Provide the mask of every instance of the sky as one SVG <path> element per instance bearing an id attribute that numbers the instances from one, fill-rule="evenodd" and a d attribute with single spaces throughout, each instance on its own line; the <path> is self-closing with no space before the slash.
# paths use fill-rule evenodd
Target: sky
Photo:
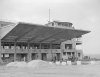
<path id="1" fill-rule="evenodd" d="M 49 7 L 50 9 L 50 20 L 53 21 L 53 20 L 64 21 L 73 23 L 73 26 L 78 29 L 88 30 L 91 31 L 91 32 L 83 36 L 82 41 L 82 48 L 84 52 L 84 54 L 100 54 L 100 33 L 99 35 L 100 31 L 100 0 L 0 0 L 0 20 L 16 22 L 22 21 L 25 22 L 29 22 L 39 24 L 46 24 L 48 22 L 49 16 Z"/>

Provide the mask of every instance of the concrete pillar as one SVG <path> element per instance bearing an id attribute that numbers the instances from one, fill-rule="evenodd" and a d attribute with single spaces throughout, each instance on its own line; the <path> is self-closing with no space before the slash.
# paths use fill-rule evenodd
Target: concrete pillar
<path id="1" fill-rule="evenodd" d="M 61 49 L 65 49 L 65 43 L 63 41 L 60 46 Z"/>
<path id="2" fill-rule="evenodd" d="M 78 54 L 76 50 L 75 53 L 76 60 L 78 60 Z"/>
<path id="3" fill-rule="evenodd" d="M 38 59 L 42 60 L 41 59 L 41 50 L 39 50 L 38 53 Z"/>
<path id="4" fill-rule="evenodd" d="M 15 48 L 14 57 L 14 61 L 16 61 L 16 40 L 14 43 L 14 50 Z"/>
<path id="5" fill-rule="evenodd" d="M 71 51 L 71 58 L 73 56 Z"/>
<path id="6" fill-rule="evenodd" d="M 35 49 L 37 54 L 37 59 L 41 60 L 41 43 L 39 46 L 39 49 L 35 48 L 37 49 Z"/>
<path id="7" fill-rule="evenodd" d="M 61 60 L 63 60 L 63 53 L 65 49 L 65 43 L 63 41 L 60 45 L 61 53 L 61 58 L 60 56 Z"/>
<path id="8" fill-rule="evenodd" d="M 32 56 L 31 58 L 32 54 L 29 48 L 30 48 L 30 43 L 28 41 L 27 46 L 28 52 L 27 56 L 29 62 L 30 61 L 32 60 Z"/>
<path id="9" fill-rule="evenodd" d="M 37 59 L 40 59 L 41 61 L 41 43 L 39 46 L 39 49 L 36 49 L 37 55 Z"/>
<path id="10" fill-rule="evenodd" d="M 72 39 L 72 49 L 76 49 L 76 43 L 75 39 L 76 38 Z"/>
<path id="11" fill-rule="evenodd" d="M 52 43 L 50 43 L 51 55 L 51 60 L 53 60 L 53 52 L 52 47 Z"/>

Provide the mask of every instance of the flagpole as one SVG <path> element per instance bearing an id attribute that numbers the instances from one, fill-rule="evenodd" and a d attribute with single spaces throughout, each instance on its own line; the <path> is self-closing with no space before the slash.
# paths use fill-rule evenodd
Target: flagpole
<path id="1" fill-rule="evenodd" d="M 49 9 L 49 23 L 50 21 L 50 7 Z"/>

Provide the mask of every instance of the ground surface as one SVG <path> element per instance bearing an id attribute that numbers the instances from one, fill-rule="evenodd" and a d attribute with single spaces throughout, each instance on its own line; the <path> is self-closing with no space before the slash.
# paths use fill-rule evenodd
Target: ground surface
<path id="1" fill-rule="evenodd" d="M 59 65 L 59 66 L 55 65 L 47 66 L 49 65 L 45 66 L 47 65 L 43 66 L 34 68 L 24 68 L 12 67 L 0 66 L 0 77 L 100 77 L 100 62 L 97 63 L 93 65 L 71 65 L 63 66 Z"/>

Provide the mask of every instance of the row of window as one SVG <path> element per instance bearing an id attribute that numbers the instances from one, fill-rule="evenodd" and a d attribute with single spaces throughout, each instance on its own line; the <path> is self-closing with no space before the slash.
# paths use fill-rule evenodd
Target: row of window
<path id="1" fill-rule="evenodd" d="M 40 47 L 39 45 L 35 45 L 33 46 L 29 46 L 29 49 L 60 49 L 60 45 L 52 45 L 52 47 L 51 47 L 48 45 L 43 45 Z M 12 46 L 2 46 L 3 49 L 14 49 L 16 47 Z M 17 49 L 28 49 L 28 46 L 16 46 Z"/>
<path id="2" fill-rule="evenodd" d="M 75 55 L 75 53 L 73 52 L 63 52 L 63 53 L 64 56 L 69 55 L 67 56 Z M 81 53 L 78 53 L 78 57 L 82 56 L 81 55 Z"/>

